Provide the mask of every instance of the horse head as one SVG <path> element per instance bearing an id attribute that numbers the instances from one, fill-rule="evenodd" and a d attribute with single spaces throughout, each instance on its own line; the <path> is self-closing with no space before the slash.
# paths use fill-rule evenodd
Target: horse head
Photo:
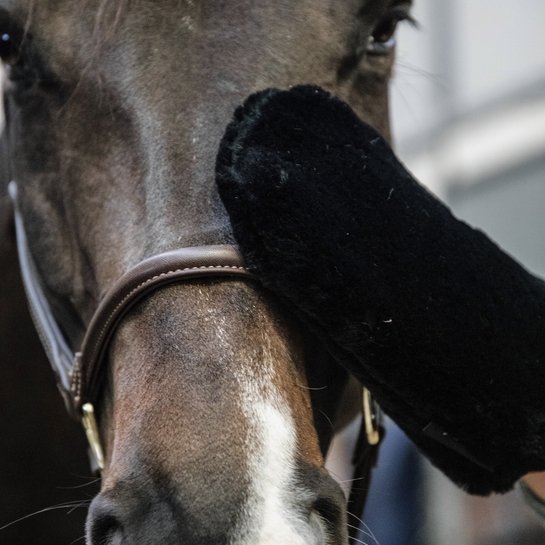
<path id="1" fill-rule="evenodd" d="M 214 164 L 219 142 L 234 108 L 250 93 L 268 87 L 286 87 L 301 83 L 316 83 L 349 102 L 358 114 L 384 134 L 388 134 L 388 81 L 392 66 L 396 23 L 409 17 L 410 2 L 395 0 L 223 0 L 131 0 L 71 2 L 67 0 L 0 0 L 0 51 L 8 73 L 5 96 L 11 177 L 18 181 L 18 201 L 37 271 L 54 314 L 71 346 L 79 346 L 98 303 L 121 275 L 145 258 L 180 247 L 232 243 L 232 230 L 214 184 Z M 305 544 L 346 543 L 344 495 L 324 468 L 323 456 L 332 430 L 318 424 L 322 410 L 333 420 L 345 379 L 344 372 L 325 360 L 320 349 L 288 314 L 254 283 L 243 279 L 197 279 L 160 289 L 127 312 L 109 347 L 97 413 L 106 458 L 101 491 L 88 512 L 87 542 L 91 544 Z M 311 386 L 330 385 L 326 395 L 311 397 Z"/>

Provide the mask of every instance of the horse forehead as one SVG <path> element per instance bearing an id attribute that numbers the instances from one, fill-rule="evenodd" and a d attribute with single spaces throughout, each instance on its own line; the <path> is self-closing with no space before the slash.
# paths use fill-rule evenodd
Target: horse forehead
<path id="1" fill-rule="evenodd" d="M 153 0 L 138 0 L 134 2 L 127 0 L 84 0 L 76 4 L 71 0 L 0 0 L 0 7 L 17 12 L 31 23 L 36 22 L 41 26 L 61 28 L 66 25 L 67 34 L 78 35 L 87 27 L 93 30 L 95 39 L 101 31 L 108 35 L 108 30 L 115 28 L 122 20 L 140 23 L 148 32 L 155 33 L 157 23 L 162 25 L 163 30 L 168 26 L 174 25 L 190 30 L 196 29 L 192 23 L 197 20 L 201 22 L 214 21 L 222 25 L 239 27 L 253 24 L 256 18 L 278 23 L 282 21 L 283 17 L 291 13 L 325 15 L 321 19 L 322 23 L 327 18 L 335 18 L 344 13 L 371 18 L 376 17 L 390 5 L 400 0 L 344 0 L 340 2 L 329 0 L 284 0 L 280 2 L 273 0 L 226 0 L 222 2 L 211 2 L 207 0 L 164 0 L 160 3 Z M 158 46 L 168 37 L 163 33 L 158 36 Z M 303 28 L 308 21 L 302 18 L 297 21 Z M 312 23 L 319 24 L 320 18 Z"/>
<path id="2" fill-rule="evenodd" d="M 82 73 L 89 72 L 90 66 L 96 66 L 98 72 L 107 73 L 108 65 L 129 68 L 132 78 L 146 79 L 145 70 L 149 71 L 149 80 L 164 68 L 174 79 L 182 79 L 188 87 L 188 75 L 193 77 L 198 59 L 206 57 L 206 64 L 197 67 L 200 72 L 210 73 L 217 59 L 227 59 L 230 53 L 241 57 L 237 72 L 255 71 L 259 60 L 290 65 L 301 65 L 302 50 L 307 50 L 307 64 L 313 57 L 322 68 L 327 62 L 326 53 L 337 55 L 345 50 L 356 21 L 372 25 L 394 0 L 344 0 L 340 3 L 329 0 L 227 0 L 220 2 L 197 0 L 139 0 L 135 2 L 127 0 L 85 0 L 76 4 L 69 0 L 0 0 L 0 6 L 15 6 L 43 49 L 52 68 L 69 79 L 75 78 L 78 64 Z"/>
<path id="3" fill-rule="evenodd" d="M 112 31 L 129 12 L 131 21 L 141 23 L 141 27 L 153 34 L 157 32 L 156 22 L 160 23 L 163 31 L 172 24 L 191 31 L 196 29 L 195 20 L 203 21 L 211 20 L 227 27 L 238 27 L 253 24 L 258 19 L 273 22 L 289 22 L 289 14 L 303 14 L 299 21 L 299 26 L 303 28 L 308 22 L 304 15 L 315 14 L 325 16 L 312 21 L 312 25 L 318 25 L 328 18 L 335 19 L 347 13 L 359 18 L 373 20 L 380 16 L 390 5 L 401 3 L 400 0 L 344 0 L 340 2 L 329 0 L 284 0 L 280 2 L 273 0 L 226 0 L 222 2 L 211 2 L 203 0 L 164 0 L 160 3 L 153 0 L 139 0 L 135 2 L 128 0 L 84 0 L 76 4 L 71 0 L 0 0 L 0 7 L 17 13 L 28 23 L 37 23 L 43 27 L 54 27 L 57 31 L 61 29 L 61 36 L 66 46 L 65 38 L 71 36 L 81 38 L 86 28 L 91 30 L 91 37 L 95 39 L 103 32 L 109 38 Z M 167 36 L 164 32 L 157 35 L 159 48 Z M 412 0 L 404 0 L 403 4 L 412 4 Z"/>

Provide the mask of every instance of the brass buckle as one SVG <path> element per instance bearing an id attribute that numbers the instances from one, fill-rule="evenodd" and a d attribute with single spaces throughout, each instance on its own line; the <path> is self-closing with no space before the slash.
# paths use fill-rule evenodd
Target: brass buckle
<path id="1" fill-rule="evenodd" d="M 93 460 L 95 462 L 96 466 L 101 473 L 104 469 L 104 457 L 103 450 L 101 445 L 95 413 L 93 405 L 91 403 L 87 403 L 82 406 L 82 423 L 86 434 Z"/>
<path id="2" fill-rule="evenodd" d="M 372 446 L 379 444 L 380 440 L 379 419 L 376 403 L 375 403 L 369 390 L 365 387 L 362 388 L 362 409 L 366 435 L 368 444 Z"/>

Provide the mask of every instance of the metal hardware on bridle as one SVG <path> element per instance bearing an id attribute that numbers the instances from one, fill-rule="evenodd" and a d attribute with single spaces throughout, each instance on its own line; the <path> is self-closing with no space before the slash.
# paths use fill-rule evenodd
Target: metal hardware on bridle
<path id="1" fill-rule="evenodd" d="M 99 397 L 101 372 L 110 343 L 118 327 L 129 310 L 154 292 L 166 286 L 191 280 L 205 278 L 220 279 L 233 278 L 258 280 L 245 266 L 237 248 L 228 245 L 206 246 L 182 248 L 150 257 L 141 262 L 120 277 L 103 298 L 91 319 L 79 351 L 74 350 L 69 344 L 55 318 L 43 289 L 29 249 L 22 216 L 18 207 L 16 183 L 10 182 L 9 193 L 14 204 L 15 226 L 20 267 L 31 315 L 41 341 L 57 378 L 57 383 L 69 412 L 82 422 L 89 444 L 93 466 L 101 472 L 104 468 L 104 453 L 102 448 L 93 404 Z M 381 435 L 377 410 L 368 390 L 364 388 L 362 402 L 363 415 L 360 436 L 354 457 L 354 483 L 369 478 Z M 367 489 L 353 485 L 349 503 L 363 506 Z"/>
<path id="2" fill-rule="evenodd" d="M 380 417 L 378 405 L 373 400 L 372 395 L 368 389 L 364 387 L 362 390 L 362 417 L 368 444 L 372 446 L 378 445 L 381 439 L 380 426 Z"/>
<path id="3" fill-rule="evenodd" d="M 90 450 L 91 458 L 91 463 L 93 471 L 97 470 L 102 472 L 105 466 L 103 449 L 101 443 L 93 404 L 87 403 L 82 406 L 82 424 L 86 434 Z"/>
<path id="4" fill-rule="evenodd" d="M 382 417 L 380 409 L 367 388 L 362 387 L 362 409 L 360 429 L 352 458 L 353 474 L 352 484 L 347 505 L 348 515 L 352 514 L 361 517 L 364 509 L 371 483 L 372 469 L 376 464 L 379 448 L 385 434 L 382 424 Z M 349 536 L 354 542 L 357 538 L 360 524 L 349 524 Z"/>

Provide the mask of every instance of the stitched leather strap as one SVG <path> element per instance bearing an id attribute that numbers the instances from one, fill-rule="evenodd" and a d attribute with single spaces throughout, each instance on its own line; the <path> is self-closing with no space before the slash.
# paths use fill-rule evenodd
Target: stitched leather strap
<path id="1" fill-rule="evenodd" d="M 109 291 L 101 302 L 90 322 L 80 352 L 76 353 L 71 385 L 71 391 L 75 405 L 78 410 L 85 401 L 94 401 L 98 392 L 100 370 L 110 342 L 116 330 L 123 318 L 132 307 L 155 291 L 169 285 L 199 278 L 222 278 L 231 277 L 254 278 L 252 274 L 245 268 L 238 250 L 232 246 L 219 245 L 183 248 L 153 256 L 141 262 L 122 276 Z"/>

